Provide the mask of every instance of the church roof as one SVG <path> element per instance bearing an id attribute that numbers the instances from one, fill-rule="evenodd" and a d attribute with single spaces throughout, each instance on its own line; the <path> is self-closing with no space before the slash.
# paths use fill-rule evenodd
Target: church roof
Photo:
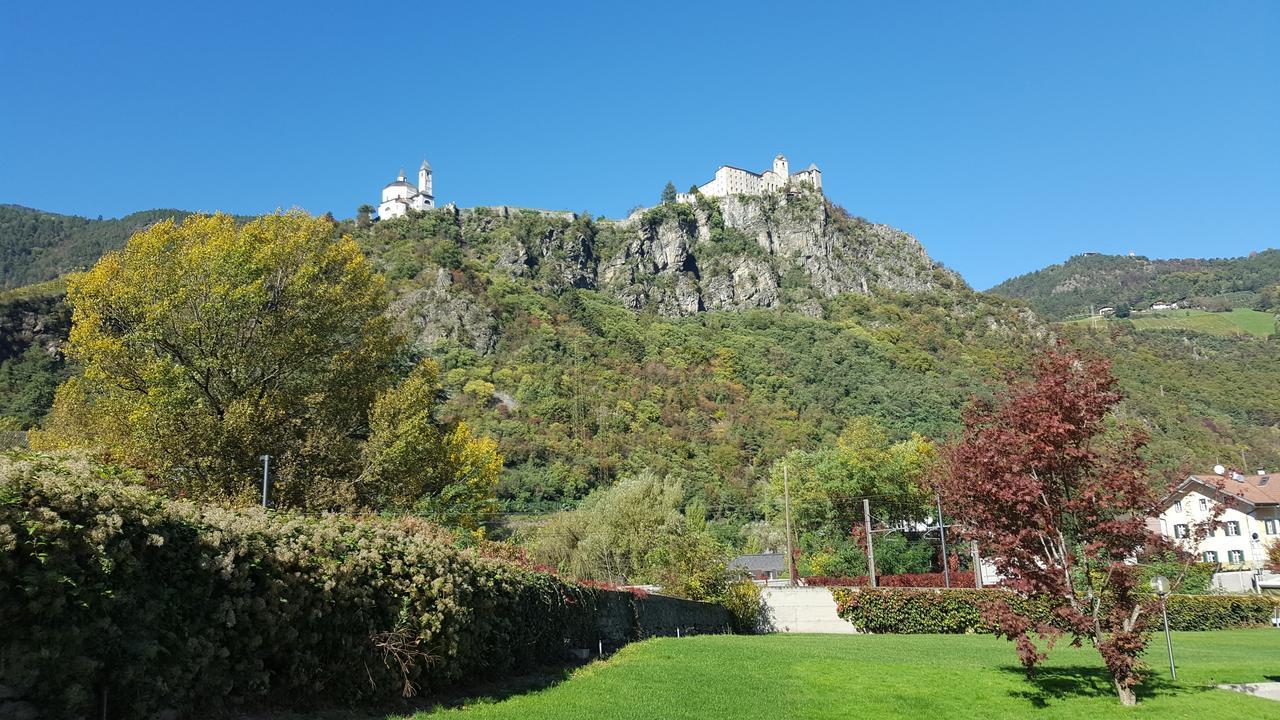
<path id="1" fill-rule="evenodd" d="M 425 157 L 420 168 L 421 169 L 431 170 L 431 167 Z"/>
<path id="2" fill-rule="evenodd" d="M 417 186 L 412 183 L 405 181 L 401 180 L 397 180 L 387 184 L 385 187 L 388 188 L 401 186 L 406 187 L 412 188 L 416 190 Z"/>

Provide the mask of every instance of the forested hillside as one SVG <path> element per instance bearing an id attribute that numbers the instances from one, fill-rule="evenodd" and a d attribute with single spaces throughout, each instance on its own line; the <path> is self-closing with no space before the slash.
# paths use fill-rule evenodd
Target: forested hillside
<path id="1" fill-rule="evenodd" d="M 1056 320 L 1083 315 L 1102 307 L 1144 309 L 1156 302 L 1181 302 L 1192 306 L 1218 310 L 1235 307 L 1271 310 L 1280 308 L 1280 250 L 1270 249 L 1241 258 L 1152 260 L 1147 258 L 1112 255 L 1077 255 L 1067 261 L 1007 280 L 990 289 L 989 293 L 1026 300 L 1038 313 L 1049 319 Z"/>
<path id="2" fill-rule="evenodd" d="M 1182 331 L 1146 331 L 1119 324 L 1095 329 L 1047 325 L 1021 303 L 971 291 L 956 275 L 932 263 L 914 238 L 806 197 L 756 207 L 705 200 L 697 206 L 660 206 L 621 223 L 574 215 L 508 209 L 438 210 L 383 222 L 342 221 L 334 231 L 351 234 L 391 282 L 393 318 L 417 355 L 439 360 L 447 398 L 442 411 L 496 440 L 506 461 L 498 496 L 506 510 L 544 510 L 574 504 L 592 490 L 647 471 L 682 480 L 684 492 L 732 531 L 759 514 L 770 464 L 788 451 L 829 449 L 852 423 L 871 421 L 897 442 L 917 433 L 939 440 L 958 428 L 963 405 L 1060 337 L 1108 354 L 1128 395 L 1121 418 L 1150 430 L 1154 465 L 1164 477 L 1246 456 L 1249 464 L 1280 466 L 1280 357 L 1273 340 L 1217 337 Z M 30 425 L 64 368 L 57 350 L 68 312 L 54 289 L 10 294 L 0 304 L 9 328 L 0 372 L 0 408 L 12 424 Z"/>
<path id="3" fill-rule="evenodd" d="M 51 280 L 67 272 L 92 265 L 104 252 L 121 247 L 131 234 L 162 219 L 172 217 L 180 220 L 190 214 L 186 211 L 162 209 L 137 212 L 118 219 L 90 219 L 82 217 L 45 212 L 15 205 L 0 205 L 0 290 Z"/>

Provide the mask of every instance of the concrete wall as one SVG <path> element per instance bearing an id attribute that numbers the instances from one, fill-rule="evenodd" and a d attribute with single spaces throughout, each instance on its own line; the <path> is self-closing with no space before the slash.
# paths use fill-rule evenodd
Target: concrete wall
<path id="1" fill-rule="evenodd" d="M 839 634 L 852 634 L 856 632 L 852 624 L 840 618 L 837 613 L 837 607 L 829 587 L 768 587 L 763 590 L 763 598 L 769 609 L 771 623 L 774 630 L 781 632 Z"/>

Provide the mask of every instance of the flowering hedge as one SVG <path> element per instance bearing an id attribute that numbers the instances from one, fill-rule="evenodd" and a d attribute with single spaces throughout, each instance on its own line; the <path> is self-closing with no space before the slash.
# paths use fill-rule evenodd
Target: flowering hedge
<path id="1" fill-rule="evenodd" d="M 393 697 L 562 658 L 566 647 L 594 647 L 597 638 L 596 607 L 620 594 L 569 584 L 554 577 L 451 547 L 435 529 L 415 521 L 276 515 L 256 508 L 230 509 L 165 500 L 137 485 L 126 473 L 80 460 L 25 454 L 0 456 L 0 685 L 49 717 L 89 716 L 105 688 L 112 717 L 143 717 L 159 708 L 218 710 L 238 705 L 303 700 L 317 703 Z"/>
<path id="2" fill-rule="evenodd" d="M 887 587 L 942 588 L 946 587 L 947 576 L 940 572 L 877 576 L 878 587 Z M 838 587 L 864 587 L 870 585 L 868 575 L 845 577 L 818 576 L 803 578 L 804 584 L 811 586 Z M 974 578 L 972 572 L 953 571 L 950 575 L 950 588 L 973 588 Z"/>
<path id="3" fill-rule="evenodd" d="M 921 633 L 990 633 L 994 628 L 982 618 L 983 606 L 1000 598 L 1009 601 L 1018 611 L 1033 617 L 1050 618 L 1048 604 L 1015 595 L 1001 589 L 899 589 L 833 588 L 832 593 L 837 603 L 839 615 L 863 632 L 916 634 Z M 1272 613 L 1280 606 L 1280 597 L 1251 595 L 1245 596 L 1173 595 L 1168 600 L 1170 627 L 1175 630 L 1209 630 L 1270 625 Z"/>

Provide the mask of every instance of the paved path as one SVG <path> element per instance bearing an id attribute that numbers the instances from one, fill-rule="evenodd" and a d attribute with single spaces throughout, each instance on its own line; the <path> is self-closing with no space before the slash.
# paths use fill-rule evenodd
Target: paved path
<path id="1" fill-rule="evenodd" d="M 1235 684 L 1217 685 L 1217 687 L 1253 695 L 1272 700 L 1280 701 L 1280 682 L 1261 682 L 1257 683 Z"/>

